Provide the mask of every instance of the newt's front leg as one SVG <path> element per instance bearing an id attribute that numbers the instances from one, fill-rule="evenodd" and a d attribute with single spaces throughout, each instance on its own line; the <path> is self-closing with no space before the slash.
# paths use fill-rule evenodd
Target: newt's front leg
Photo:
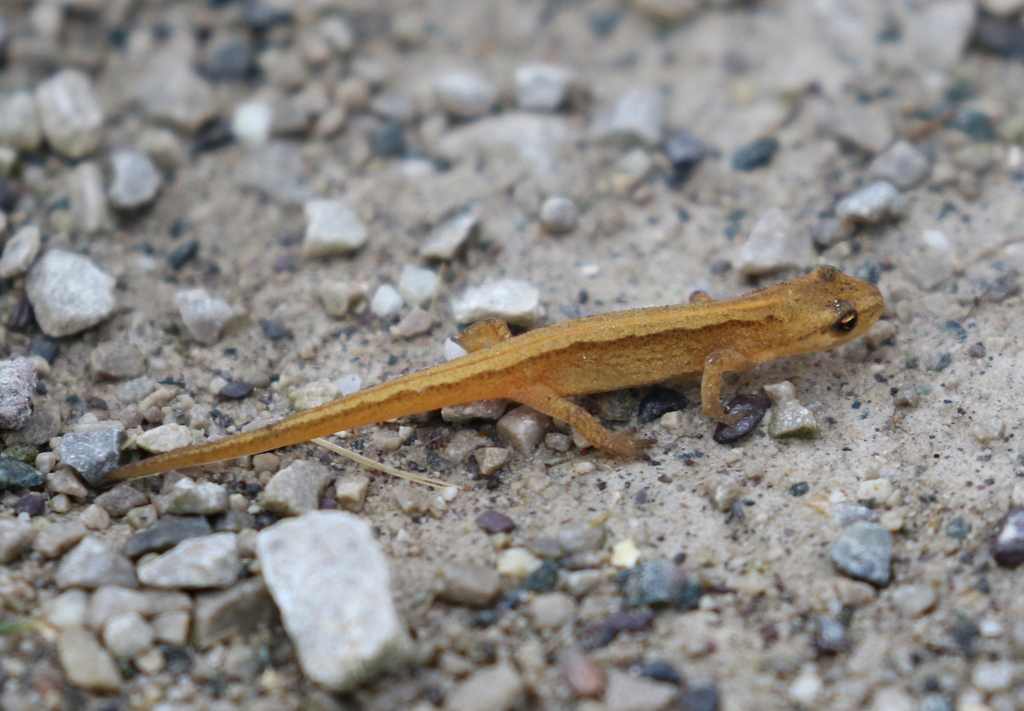
<path id="1" fill-rule="evenodd" d="M 742 372 L 755 367 L 757 363 L 738 351 L 731 349 L 724 349 L 712 352 L 705 358 L 701 386 L 701 401 L 704 414 L 710 418 L 726 424 L 734 424 L 742 414 L 727 415 L 720 402 L 723 376 L 727 372 Z"/>
<path id="2" fill-rule="evenodd" d="M 653 440 L 640 439 L 629 434 L 611 431 L 602 425 L 588 412 L 582 407 L 560 397 L 554 390 L 542 383 L 533 382 L 510 394 L 510 398 L 529 406 L 543 413 L 566 422 L 574 427 L 595 447 L 622 457 L 648 459 L 645 455 L 638 450 L 641 447 L 653 444 Z"/>

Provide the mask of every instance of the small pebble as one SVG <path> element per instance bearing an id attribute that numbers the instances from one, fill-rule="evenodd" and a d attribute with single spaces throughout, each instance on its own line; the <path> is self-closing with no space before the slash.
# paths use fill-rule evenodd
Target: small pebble
<path id="1" fill-rule="evenodd" d="M 536 596 L 529 603 L 528 613 L 535 628 L 543 630 L 554 630 L 562 627 L 571 620 L 576 610 L 576 604 L 573 598 L 563 593 L 555 592 L 548 592 Z"/>
<path id="2" fill-rule="evenodd" d="M 991 552 L 994 560 L 1001 566 L 1014 567 L 1024 561 L 1024 507 L 1012 506 L 1002 519 L 991 544 Z"/>
<path id="3" fill-rule="evenodd" d="M 352 511 L 359 511 L 363 506 L 370 482 L 369 477 L 362 475 L 350 475 L 338 479 L 335 484 L 335 497 L 342 506 Z"/>
<path id="4" fill-rule="evenodd" d="M 8 457 L 0 457 L 0 491 L 14 491 L 22 489 L 41 487 L 46 481 L 46 477 L 31 466 L 15 459 Z"/>
<path id="5" fill-rule="evenodd" d="M 249 145 L 260 145 L 265 143 L 270 139 L 273 120 L 273 109 L 270 103 L 257 99 L 252 99 L 243 102 L 236 107 L 231 117 L 231 132 L 235 139 L 241 143 Z"/>
<path id="6" fill-rule="evenodd" d="M 78 519 L 85 527 L 91 530 L 102 530 L 106 528 L 110 525 L 110 517 L 108 512 L 101 507 L 95 504 L 88 505 L 79 515 Z"/>
<path id="7" fill-rule="evenodd" d="M 573 554 L 599 550 L 603 548 L 607 537 L 607 529 L 602 525 L 595 523 L 571 522 L 560 527 L 557 536 L 558 543 L 564 552 L 568 554 Z"/>
<path id="8" fill-rule="evenodd" d="M 183 243 L 170 252 L 167 256 L 168 265 L 175 271 L 180 269 L 197 255 L 199 251 L 200 243 L 197 239 L 192 239 Z"/>
<path id="9" fill-rule="evenodd" d="M 640 669 L 641 675 L 660 681 L 678 685 L 683 682 L 683 677 L 673 664 L 665 661 L 654 661 L 643 664 Z"/>
<path id="10" fill-rule="evenodd" d="M 155 56 L 150 63 L 151 70 L 136 83 L 134 93 L 149 118 L 158 123 L 167 123 L 188 133 L 194 133 L 210 121 L 218 112 L 219 106 L 210 83 L 195 72 L 187 55 L 168 54 Z"/>
<path id="11" fill-rule="evenodd" d="M 41 234 L 39 228 L 34 225 L 26 225 L 9 238 L 3 247 L 2 256 L 0 256 L 0 279 L 9 279 L 26 273 L 37 257 L 41 247 Z"/>
<path id="12" fill-rule="evenodd" d="M 704 592 L 704 585 L 697 576 L 664 560 L 658 560 L 640 564 L 623 573 L 619 578 L 624 604 L 628 607 L 650 606 L 655 607 L 671 607 L 680 611 L 692 610 L 698 606 L 700 598 Z"/>
<path id="13" fill-rule="evenodd" d="M 615 99 L 605 110 L 596 115 L 592 128 L 595 138 L 602 141 L 626 144 L 641 143 L 650 146 L 656 145 L 661 141 L 664 125 L 664 108 L 661 95 L 651 88 L 638 86 L 628 90 Z"/>
<path id="14" fill-rule="evenodd" d="M 220 485 L 212 482 L 204 481 L 197 482 L 187 477 L 183 477 L 176 482 L 170 492 L 166 509 L 169 514 L 189 514 L 208 515 L 224 513 L 228 506 L 228 491 Z"/>
<path id="15" fill-rule="evenodd" d="M 831 558 L 838 569 L 850 577 L 883 587 L 889 583 L 891 576 L 892 544 L 892 536 L 885 528 L 878 524 L 861 521 L 852 524 L 844 530 L 830 551 Z"/>
<path id="16" fill-rule="evenodd" d="M 346 282 L 338 281 L 325 281 L 317 287 L 317 296 L 324 307 L 325 312 L 330 316 L 340 318 L 346 316 L 355 304 L 364 297 L 362 290 Z"/>
<path id="17" fill-rule="evenodd" d="M 748 238 L 741 247 L 735 261 L 736 266 L 743 274 L 753 276 L 773 273 L 784 269 L 804 267 L 813 264 L 814 252 L 810 235 L 808 231 L 799 227 L 780 208 L 770 208 L 759 217 Z"/>
<path id="18" fill-rule="evenodd" d="M 0 429 L 8 429 L 19 430 L 26 426 L 32 413 L 32 396 L 35 392 L 37 382 L 37 367 L 31 358 L 15 357 L 14 359 L 0 361 Z"/>
<path id="19" fill-rule="evenodd" d="M 524 548 L 516 547 L 507 550 L 499 557 L 496 570 L 499 574 L 519 580 L 524 580 L 532 573 L 541 567 L 542 561 Z"/>
<path id="20" fill-rule="evenodd" d="M 183 448 L 193 444 L 193 437 L 192 432 L 189 428 L 182 425 L 172 423 L 156 427 L 141 434 L 136 439 L 136 443 L 139 448 L 155 454 L 160 454 Z"/>
<path id="21" fill-rule="evenodd" d="M 145 372 L 145 366 L 142 355 L 137 349 L 131 346 L 118 343 L 109 342 L 99 344 L 90 355 L 90 364 L 93 380 L 97 381 L 110 380 L 125 380 L 138 377 Z"/>
<path id="22" fill-rule="evenodd" d="M 931 167 L 929 159 L 911 143 L 905 140 L 899 140 L 875 158 L 868 166 L 868 172 L 871 177 L 891 183 L 901 190 L 908 190 L 922 183 L 928 176 Z"/>
<path id="23" fill-rule="evenodd" d="M 461 249 L 477 231 L 479 226 L 479 220 L 473 213 L 465 212 L 452 218 L 435 227 L 420 248 L 419 253 L 424 259 L 449 261 L 455 258 Z"/>
<path id="24" fill-rule="evenodd" d="M 504 466 L 509 461 L 511 454 L 507 448 L 501 447 L 482 447 L 477 449 L 473 453 L 479 467 L 480 471 L 483 476 L 491 476 Z M 499 428 L 502 427 L 499 420 Z"/>
<path id="25" fill-rule="evenodd" d="M 149 648 L 154 640 L 154 634 L 152 629 L 138 612 L 126 612 L 110 619 L 103 628 L 103 641 L 108 650 L 117 657 L 123 659 L 134 657 Z"/>
<path id="26" fill-rule="evenodd" d="M 524 579 L 521 586 L 523 590 L 544 593 L 549 592 L 554 589 L 557 583 L 559 569 L 557 564 L 549 560 L 543 560 L 541 564 Z"/>
<path id="27" fill-rule="evenodd" d="M 32 517 L 44 515 L 47 511 L 46 502 L 42 497 L 36 494 L 26 494 L 18 498 L 14 506 L 14 511 L 15 515 L 25 513 Z"/>
<path id="28" fill-rule="evenodd" d="M 516 102 L 519 109 L 527 111 L 552 112 L 559 110 L 566 101 L 570 87 L 575 78 L 575 74 L 572 69 L 562 65 L 542 63 L 523 64 L 515 69 L 513 77 L 516 94 Z"/>
<path id="29" fill-rule="evenodd" d="M 953 119 L 946 124 L 947 127 L 960 131 L 976 142 L 993 142 L 996 138 L 996 132 L 995 125 L 991 117 L 984 113 L 975 109 L 965 108 L 958 113 Z"/>
<path id="30" fill-rule="evenodd" d="M 149 499 L 147 495 L 130 484 L 122 483 L 96 497 L 94 503 L 104 508 L 113 518 L 118 518 L 128 513 L 131 509 L 146 505 Z"/>
<path id="31" fill-rule="evenodd" d="M 437 98 L 442 108 L 455 118 L 470 119 L 479 117 L 490 112 L 498 100 L 498 88 L 482 76 L 471 70 L 451 70 L 438 77 L 434 87 Z"/>
<path id="32" fill-rule="evenodd" d="M 543 228 L 551 234 L 562 234 L 572 231 L 576 227 L 579 217 L 579 210 L 574 200 L 564 196 L 551 196 L 544 201 L 540 210 L 540 221 Z"/>
<path id="33" fill-rule="evenodd" d="M 30 523 L 15 519 L 5 518 L 0 520 L 0 565 L 7 566 L 19 558 L 32 544 L 37 535 L 34 526 Z"/>
<path id="34" fill-rule="evenodd" d="M 974 426 L 973 431 L 976 440 L 981 443 L 985 443 L 1001 439 L 1005 436 L 1005 423 L 1003 419 L 999 417 L 986 418 Z"/>
<path id="35" fill-rule="evenodd" d="M 71 210 L 74 229 L 83 234 L 93 234 L 106 228 L 110 223 L 110 217 L 107 206 L 107 201 L 102 170 L 97 163 L 87 161 L 81 163 L 68 173 L 67 181 L 71 199 Z"/>
<path id="36" fill-rule="evenodd" d="M 89 484 L 98 484 L 106 474 L 120 463 L 121 447 L 127 437 L 123 429 L 104 429 L 96 431 L 75 433 L 71 432 L 64 435 L 60 447 L 61 463 L 74 468 Z"/>
<path id="37" fill-rule="evenodd" d="M 479 669 L 455 687 L 445 698 L 444 711 L 510 711 L 523 701 L 525 688 L 522 680 L 515 668 L 508 661 L 499 663 Z"/>
<path id="38" fill-rule="evenodd" d="M 679 697 L 679 690 L 675 685 L 636 676 L 612 668 L 608 673 L 607 688 L 604 697 L 604 704 L 609 711 L 657 711 L 668 708 Z"/>
<path id="39" fill-rule="evenodd" d="M 29 270 L 26 282 L 26 292 L 37 322 L 45 335 L 55 338 L 71 335 L 89 328 L 105 320 L 112 315 L 116 307 L 114 291 L 115 280 L 86 257 L 59 249 L 50 249 Z"/>
<path id="40" fill-rule="evenodd" d="M 67 157 L 74 159 L 83 157 L 93 152 L 100 144 L 105 117 L 103 111 L 92 90 L 91 79 L 83 72 L 76 69 L 65 69 L 39 84 L 36 90 L 36 97 L 42 129 L 50 146 Z"/>
<path id="41" fill-rule="evenodd" d="M 764 386 L 764 390 L 772 402 L 771 416 L 768 427 L 768 434 L 774 438 L 793 438 L 812 439 L 817 437 L 819 433 L 817 422 L 813 412 L 802 406 L 796 399 L 795 387 L 788 380 L 783 382 Z"/>
<path id="42" fill-rule="evenodd" d="M 758 139 L 751 143 L 737 149 L 733 154 L 731 164 L 734 170 L 748 172 L 767 165 L 771 160 L 780 147 L 779 141 L 772 137 Z"/>
<path id="43" fill-rule="evenodd" d="M 57 640 L 57 652 L 65 677 L 70 685 L 82 689 L 104 693 L 115 692 L 121 688 L 122 678 L 118 667 L 107 651 L 101 646 L 90 632 L 81 628 L 71 628 L 62 631 Z"/>
<path id="44" fill-rule="evenodd" d="M 165 553 L 140 563 L 138 567 L 138 578 L 143 584 L 160 588 L 200 589 L 209 588 L 225 588 L 234 584 L 241 572 L 238 551 L 237 535 L 230 532 L 222 532 L 200 537 L 187 539 Z"/>
<path id="45" fill-rule="evenodd" d="M 480 606 L 489 605 L 497 596 L 501 589 L 500 575 L 498 571 L 487 567 L 468 563 L 461 563 L 449 562 L 444 565 L 441 571 L 442 594 L 444 598 L 457 604 Z"/>
<path id="46" fill-rule="evenodd" d="M 862 224 L 874 224 L 885 221 L 899 219 L 905 214 L 906 204 L 895 185 L 882 179 L 857 190 L 843 198 L 836 206 L 834 214 L 841 219 Z"/>
<path id="47" fill-rule="evenodd" d="M 626 539 L 616 542 L 612 547 L 612 555 L 610 561 L 611 565 L 618 568 L 629 569 L 635 567 L 639 559 L 641 554 L 635 543 L 630 539 Z"/>
<path id="48" fill-rule="evenodd" d="M 725 409 L 727 414 L 740 413 L 739 419 L 733 424 L 717 423 L 713 437 L 714 441 L 720 444 L 728 444 L 736 441 L 753 431 L 767 411 L 771 403 L 767 397 L 759 394 L 740 394 L 730 400 Z"/>
<path id="49" fill-rule="evenodd" d="M 203 344 L 212 345 L 218 341 L 224 328 L 239 315 L 239 311 L 224 300 L 211 294 L 203 288 L 196 288 L 176 292 L 175 301 L 186 328 L 193 338 Z"/>
<path id="50" fill-rule="evenodd" d="M 604 671 L 598 663 L 590 656 L 582 653 L 573 653 L 562 665 L 560 671 L 562 676 L 569 685 L 576 696 L 586 698 L 598 698 L 604 693 L 606 686 L 606 676 Z"/>
<path id="51" fill-rule="evenodd" d="M 862 104 L 844 103 L 832 107 L 823 114 L 821 128 L 845 146 L 869 154 L 877 154 L 885 149 L 893 140 L 893 129 L 887 113 L 881 106 L 874 104 Z"/>
<path id="52" fill-rule="evenodd" d="M 47 488 L 50 492 L 62 494 L 76 498 L 83 498 L 88 495 L 89 491 L 78 477 L 74 473 L 70 468 L 62 467 L 46 475 L 47 483 Z"/>
<path id="53" fill-rule="evenodd" d="M 332 477 L 330 470 L 323 465 L 305 460 L 297 460 L 275 474 L 264 488 L 261 499 L 263 506 L 266 510 L 281 516 L 296 516 L 318 509 L 320 500 Z"/>
<path id="54" fill-rule="evenodd" d="M 529 326 L 540 316 L 540 291 L 527 282 L 505 279 L 467 290 L 462 296 L 453 302 L 452 307 L 456 322 L 462 324 L 475 322 L 491 316 L 497 316 L 511 324 Z"/>
<path id="55" fill-rule="evenodd" d="M 412 265 L 406 265 L 402 270 L 397 287 L 398 291 L 406 303 L 411 306 L 422 306 L 432 299 L 438 287 L 439 275 L 433 270 Z"/>
<path id="56" fill-rule="evenodd" d="M 509 517 L 492 509 L 488 509 L 479 515 L 476 520 L 477 525 L 482 529 L 489 534 L 502 533 L 509 533 L 515 529 L 515 522 Z"/>
<path id="57" fill-rule="evenodd" d="M 54 579 L 59 588 L 79 587 L 89 589 L 94 589 L 104 585 L 116 585 L 135 589 L 138 584 L 133 566 L 130 560 L 95 535 L 87 535 L 69 552 L 63 556 L 59 562 Z"/>
<path id="58" fill-rule="evenodd" d="M 838 654 L 847 650 L 850 644 L 849 636 L 846 629 L 840 622 L 833 618 L 825 615 L 816 615 L 815 622 L 814 642 L 819 652 Z"/>
<path id="59" fill-rule="evenodd" d="M 124 210 L 135 210 L 143 207 L 155 199 L 160 189 L 162 180 L 160 173 L 150 157 L 145 153 L 136 149 L 122 149 L 114 153 L 111 157 L 112 178 L 108 190 L 108 196 L 111 204 L 116 208 Z"/>
<path id="60" fill-rule="evenodd" d="M 389 284 L 383 284 L 378 287 L 370 301 L 370 309 L 373 314 L 379 318 L 385 319 L 397 315 L 401 311 L 404 301 L 401 295 L 393 285 Z"/>
<path id="61" fill-rule="evenodd" d="M 0 103 L 0 143 L 10 146 L 19 151 L 34 151 L 38 149 L 42 141 L 42 132 L 36 100 L 32 92 L 25 90 L 20 90 L 7 95 L 4 101 Z M 10 206 L 2 206 L 6 210 Z"/>
<path id="62" fill-rule="evenodd" d="M 147 553 L 161 553 L 170 549 L 183 541 L 211 534 L 213 530 L 205 516 L 185 516 L 165 515 L 148 527 L 129 538 L 123 549 L 124 554 L 133 560 Z M 138 507 L 144 509 L 149 507 Z"/>
<path id="63" fill-rule="evenodd" d="M 319 199 L 306 202 L 303 209 L 307 220 L 302 247 L 302 255 L 307 258 L 317 258 L 349 253 L 358 250 L 366 243 L 369 233 L 364 224 L 348 206 L 337 200 Z"/>
<path id="64" fill-rule="evenodd" d="M 897 610 L 905 617 L 911 619 L 919 617 L 934 608 L 938 598 L 932 586 L 925 584 L 903 585 L 896 588 L 892 594 L 892 601 Z"/>
<path id="65" fill-rule="evenodd" d="M 523 454 L 529 455 L 533 453 L 542 440 L 551 424 L 551 418 L 525 405 L 513 409 L 498 420 L 497 427 L 498 432 L 514 447 Z"/>

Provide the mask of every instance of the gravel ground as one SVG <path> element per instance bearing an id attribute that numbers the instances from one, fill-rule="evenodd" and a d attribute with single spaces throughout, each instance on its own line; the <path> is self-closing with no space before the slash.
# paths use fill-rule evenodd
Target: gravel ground
<path id="1" fill-rule="evenodd" d="M 913 711 L 1024 709 L 1024 612 L 1014 567 L 1024 560 L 1023 328 L 1021 324 L 1024 33 L 1021 0 L 799 2 L 444 0 L 9 0 L 0 7 L 0 315 L 0 437 L 0 708 L 35 709 L 330 709 L 488 711 L 527 708 L 623 711 L 826 708 Z M 823 263 L 876 283 L 887 299 L 883 319 L 862 339 L 835 351 L 774 362 L 726 381 L 726 397 L 745 393 L 744 407 L 766 418 L 735 442 L 717 443 L 694 381 L 586 398 L 584 404 L 610 426 L 654 439 L 650 462 L 622 461 L 596 453 L 562 424 L 494 401 L 341 433 L 337 441 L 374 459 L 451 483 L 439 491 L 369 472 L 311 444 L 102 490 L 96 483 L 115 461 L 234 433 L 457 355 L 449 339 L 471 320 L 498 313 L 519 329 L 607 311 L 684 301 L 697 288 L 723 299 L 798 275 Z"/>

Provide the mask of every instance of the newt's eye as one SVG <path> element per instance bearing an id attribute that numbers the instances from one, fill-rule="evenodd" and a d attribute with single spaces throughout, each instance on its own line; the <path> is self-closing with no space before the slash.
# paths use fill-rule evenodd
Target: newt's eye
<path id="1" fill-rule="evenodd" d="M 850 310 L 842 315 L 832 326 L 832 329 L 836 332 L 842 334 L 848 333 L 856 327 L 858 316 L 856 310 Z"/>

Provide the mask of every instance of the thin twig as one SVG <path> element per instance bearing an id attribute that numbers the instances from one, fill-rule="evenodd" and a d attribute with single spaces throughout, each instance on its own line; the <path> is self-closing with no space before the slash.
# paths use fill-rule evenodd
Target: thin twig
<path id="1" fill-rule="evenodd" d="M 394 476 L 424 485 L 440 489 L 451 488 L 467 491 L 468 489 L 445 482 L 398 469 L 371 459 L 321 438 L 314 438 L 310 441 L 339 455 L 347 458 L 371 470 L 378 470 Z"/>

